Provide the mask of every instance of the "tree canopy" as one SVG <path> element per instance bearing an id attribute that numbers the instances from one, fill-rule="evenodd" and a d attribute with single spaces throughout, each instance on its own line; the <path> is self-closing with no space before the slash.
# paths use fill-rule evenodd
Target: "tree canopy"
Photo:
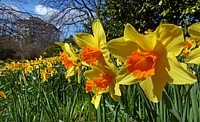
<path id="1" fill-rule="evenodd" d="M 176 0 L 172 1 L 168 0 L 133 0 L 135 1 L 129 0 L 106 0 L 104 7 L 104 11 L 102 13 L 101 20 L 103 21 L 107 35 L 109 39 L 116 37 L 122 36 L 124 27 L 125 24 L 128 23 L 132 24 L 138 31 L 142 33 L 147 30 L 150 29 L 154 30 L 160 23 L 169 23 L 179 25 L 183 27 L 188 27 L 186 26 L 190 25 L 195 22 L 199 21 L 200 17 L 200 1 L 196 0 Z"/>

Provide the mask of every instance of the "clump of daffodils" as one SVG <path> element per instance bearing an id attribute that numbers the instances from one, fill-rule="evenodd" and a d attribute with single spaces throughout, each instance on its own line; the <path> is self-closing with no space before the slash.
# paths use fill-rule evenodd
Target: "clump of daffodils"
<path id="1" fill-rule="evenodd" d="M 164 87 L 168 84 L 176 84 L 180 85 L 185 84 L 194 84 L 197 80 L 196 76 L 187 69 L 186 63 L 193 63 L 200 64 L 200 48 L 198 48 L 198 41 L 200 38 L 200 24 L 197 23 L 189 27 L 188 31 L 191 37 L 185 38 L 181 27 L 173 24 L 162 24 L 157 27 L 155 31 L 148 30 L 145 34 L 141 34 L 130 24 L 126 24 L 123 37 L 112 39 L 107 44 L 106 35 L 99 19 L 97 19 L 92 24 L 92 30 L 93 34 L 83 33 L 74 34 L 74 39 L 80 50 L 77 53 L 70 44 L 57 42 L 57 44 L 61 46 L 64 51 L 60 53 L 60 57 L 64 65 L 67 70 L 66 77 L 68 77 L 80 72 L 84 66 L 89 67 L 89 70 L 85 71 L 84 75 L 86 79 L 85 84 L 85 92 L 92 92 L 94 95 L 92 101 L 96 109 L 99 106 L 101 97 L 103 94 L 108 92 L 113 100 L 118 101 L 121 95 L 121 85 L 126 85 L 139 84 L 143 90 L 148 99 L 153 102 L 159 102 L 162 98 L 162 94 Z M 186 62 L 184 64 L 179 62 L 176 57 L 180 55 L 186 58 Z M 111 58 L 111 57 L 116 57 L 115 64 Z"/>

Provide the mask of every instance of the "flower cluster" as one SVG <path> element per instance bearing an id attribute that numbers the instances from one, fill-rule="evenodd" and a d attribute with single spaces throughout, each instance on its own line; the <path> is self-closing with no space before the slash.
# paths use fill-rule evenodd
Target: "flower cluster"
<path id="1" fill-rule="evenodd" d="M 40 73 L 40 77 L 42 80 L 42 82 L 47 82 L 49 77 L 53 77 L 57 72 L 57 70 L 55 68 L 59 63 L 60 62 L 59 57 L 57 57 L 45 58 L 45 59 L 40 56 L 40 58 L 36 58 L 35 60 L 26 60 L 23 62 L 17 62 L 13 61 L 10 63 L 5 63 L 5 65 L 4 67 L 0 69 L 0 75 L 4 76 L 10 73 L 22 72 L 26 75 L 33 73 L 34 71 L 38 69 Z"/>
<path id="2" fill-rule="evenodd" d="M 159 102 L 162 98 L 162 92 L 167 83 L 172 84 L 194 84 L 197 80 L 196 76 L 187 69 L 187 63 L 191 63 L 200 64 L 200 48 L 198 48 L 198 40 L 200 40 L 200 23 L 195 23 L 188 28 L 188 31 L 191 37 L 184 37 L 183 32 L 181 27 L 173 24 L 160 24 L 154 32 L 149 31 L 144 34 L 140 34 L 131 24 L 126 24 L 124 31 L 124 35 L 122 37 L 110 40 L 107 44 L 106 35 L 99 19 L 97 19 L 92 24 L 92 28 L 93 34 L 83 33 L 74 34 L 75 43 L 80 47 L 80 50 L 75 50 L 70 44 L 58 42 L 56 43 L 61 46 L 64 52 L 60 53 L 60 57 L 67 70 L 66 75 L 67 78 L 81 71 L 83 66 L 89 67 L 89 70 L 85 71 L 84 75 L 86 79 L 85 86 L 86 93 L 93 92 L 94 94 L 92 101 L 96 109 L 98 108 L 102 94 L 108 92 L 113 100 L 118 101 L 121 95 L 121 85 L 126 85 L 139 84 L 143 90 L 148 99 L 153 102 Z M 181 55 L 185 58 L 185 62 L 179 62 L 176 58 Z"/>

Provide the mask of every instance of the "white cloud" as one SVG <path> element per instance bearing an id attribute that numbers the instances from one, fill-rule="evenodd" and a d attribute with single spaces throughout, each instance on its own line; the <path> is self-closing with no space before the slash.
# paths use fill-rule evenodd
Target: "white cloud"
<path id="1" fill-rule="evenodd" d="M 53 15 L 59 12 L 58 10 L 48 7 L 43 6 L 41 5 L 37 5 L 33 8 L 35 8 L 35 12 L 40 15 L 46 17 L 52 16 Z"/>
<path id="2" fill-rule="evenodd" d="M 33 8 L 35 9 L 35 13 L 37 13 L 37 14 L 42 16 L 44 19 L 48 21 L 50 18 L 50 21 L 53 17 L 54 18 L 53 20 L 55 21 L 61 17 L 62 17 L 62 19 L 63 21 L 68 20 L 69 24 L 71 20 L 71 23 L 73 18 L 73 21 L 79 21 L 82 17 L 85 18 L 86 18 L 86 16 L 84 12 L 73 8 L 68 8 L 64 11 L 63 12 L 59 12 L 59 10 L 49 7 L 48 7 L 41 5 L 37 5 Z M 80 17 L 77 17 L 78 16 Z"/>

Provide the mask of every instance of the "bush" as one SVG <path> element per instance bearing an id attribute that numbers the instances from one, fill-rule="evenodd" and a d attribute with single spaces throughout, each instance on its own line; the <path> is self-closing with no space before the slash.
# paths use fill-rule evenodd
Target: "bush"
<path id="1" fill-rule="evenodd" d="M 0 49 L 0 60 L 13 59 L 13 58 L 15 55 L 16 51 L 12 49 Z"/>
<path id="2" fill-rule="evenodd" d="M 43 55 L 43 57 L 53 57 L 59 55 L 59 52 L 62 52 L 62 48 L 59 46 L 55 44 L 48 46 L 44 52 Z"/>

